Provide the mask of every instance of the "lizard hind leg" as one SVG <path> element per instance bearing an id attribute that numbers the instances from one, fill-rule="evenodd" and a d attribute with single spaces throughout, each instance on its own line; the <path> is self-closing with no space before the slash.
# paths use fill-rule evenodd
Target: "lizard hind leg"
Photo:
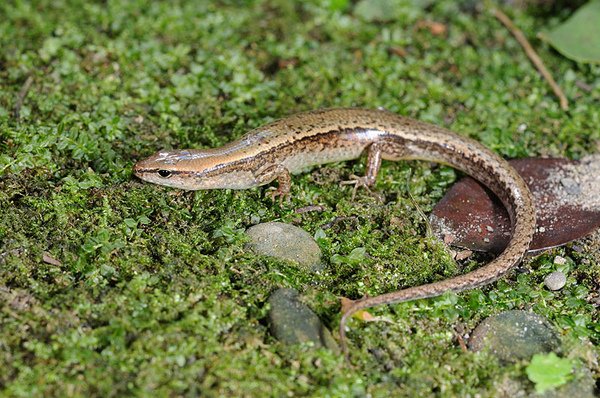
<path id="1" fill-rule="evenodd" d="M 364 176 L 351 175 L 349 180 L 340 182 L 343 185 L 354 185 L 352 196 L 352 200 L 354 201 L 358 188 L 364 188 L 368 190 L 375 183 L 377 174 L 378 174 L 381 164 L 383 149 L 383 145 L 379 143 L 373 143 L 367 147 L 367 157 L 366 172 Z"/>

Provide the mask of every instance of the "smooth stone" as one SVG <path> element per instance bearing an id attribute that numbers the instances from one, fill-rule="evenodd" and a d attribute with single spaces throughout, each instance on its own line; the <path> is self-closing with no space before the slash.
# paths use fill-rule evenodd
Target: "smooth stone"
<path id="1" fill-rule="evenodd" d="M 554 259 L 553 263 L 557 265 L 565 265 L 567 261 L 566 258 L 565 258 L 561 256 L 556 256 Z"/>
<path id="2" fill-rule="evenodd" d="M 517 310 L 511 310 L 487 318 L 478 325 L 473 332 L 469 344 L 470 350 L 479 351 L 486 348 L 501 360 L 510 362 L 514 362 L 521 359 L 530 359 L 534 354 L 560 350 L 560 341 L 546 319 L 534 313 Z"/>
<path id="3" fill-rule="evenodd" d="M 559 271 L 555 271 L 545 277 L 544 282 L 545 286 L 550 290 L 554 291 L 562 289 L 565 285 L 567 280 L 565 274 Z"/>
<path id="4" fill-rule="evenodd" d="M 290 260 L 298 263 L 301 268 L 311 272 L 319 271 L 323 269 L 323 264 L 321 261 L 321 249 L 310 234 L 302 229 L 295 226 L 279 222 L 270 222 L 252 226 L 245 233 L 250 237 L 250 241 L 247 246 L 258 254 L 270 256 L 285 260 Z"/>
<path id="5" fill-rule="evenodd" d="M 315 348 L 320 348 L 325 347 L 337 353 L 340 351 L 330 332 L 322 323 L 317 315 L 305 304 L 301 302 L 297 290 L 286 288 L 281 288 L 273 292 L 269 299 L 270 308 L 268 316 L 271 332 L 277 339 L 283 343 L 291 345 L 308 342 L 312 342 Z"/>

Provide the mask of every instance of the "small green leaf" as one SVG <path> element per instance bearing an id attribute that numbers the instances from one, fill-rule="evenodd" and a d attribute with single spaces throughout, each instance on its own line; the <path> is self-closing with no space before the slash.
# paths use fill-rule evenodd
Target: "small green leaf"
<path id="1" fill-rule="evenodd" d="M 596 63 L 600 63 L 600 0 L 592 0 L 580 8 L 566 21 L 551 31 L 547 32 L 541 32 L 539 37 L 548 43 L 567 58 L 580 62 Z"/>
<path id="2" fill-rule="evenodd" d="M 348 5 L 349 1 L 350 0 L 330 0 L 329 3 L 329 9 L 332 11 L 342 11 L 346 9 Z"/>
<path id="3" fill-rule="evenodd" d="M 529 379 L 535 383 L 536 392 L 543 393 L 548 390 L 563 385 L 570 379 L 573 364 L 570 359 L 558 357 L 553 351 L 548 354 L 537 354 L 533 356 L 531 361 L 526 370 Z"/>
<path id="4" fill-rule="evenodd" d="M 314 235 L 314 239 L 317 241 L 322 240 L 327 238 L 325 231 L 322 229 L 320 228 L 316 230 Z"/>
<path id="5" fill-rule="evenodd" d="M 52 37 L 48 37 L 43 43 L 42 47 L 39 51 L 40 58 L 47 62 L 58 53 L 63 44 L 61 38 Z"/>
<path id="6" fill-rule="evenodd" d="M 231 221 L 226 221 L 221 227 L 214 230 L 212 234 L 214 238 L 223 238 L 228 243 L 233 243 L 244 239 L 244 228 L 235 228 L 235 223 Z"/>
<path id="7" fill-rule="evenodd" d="M 388 22 L 396 18 L 398 7 L 397 3 L 391 0 L 361 0 L 355 7 L 354 14 L 369 22 Z"/>
<path id="8" fill-rule="evenodd" d="M 360 265 L 358 264 L 362 263 L 367 256 L 366 249 L 363 247 L 359 247 L 352 250 L 347 256 L 336 254 L 332 256 L 331 261 L 335 264 Z"/>
<path id="9" fill-rule="evenodd" d="M 131 218 L 126 218 L 122 221 L 130 228 L 134 228 L 137 227 L 137 221 Z"/>

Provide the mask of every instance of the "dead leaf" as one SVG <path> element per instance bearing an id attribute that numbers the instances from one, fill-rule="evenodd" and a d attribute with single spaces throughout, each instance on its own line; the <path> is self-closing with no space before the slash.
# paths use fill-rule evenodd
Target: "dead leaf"
<path id="1" fill-rule="evenodd" d="M 364 322 L 385 322 L 392 323 L 392 320 L 386 317 L 378 317 L 374 316 L 365 310 L 358 310 L 351 316 Z M 352 300 L 345 297 L 340 297 L 341 305 L 341 310 L 342 314 L 346 313 L 351 307 L 355 302 L 355 300 Z"/>
<path id="2" fill-rule="evenodd" d="M 446 34 L 447 30 L 447 26 L 444 24 L 439 22 L 429 21 L 422 20 L 422 21 L 417 22 L 417 24 L 415 25 L 417 29 L 427 29 L 435 36 L 443 36 Z"/>
<path id="3" fill-rule="evenodd" d="M 454 259 L 457 261 L 461 261 L 466 259 L 470 257 L 473 253 L 471 250 L 465 249 L 467 250 L 458 251 L 454 257 Z"/>
<path id="4" fill-rule="evenodd" d="M 407 52 L 403 47 L 395 46 L 393 46 L 388 49 L 388 53 L 404 58 L 402 57 L 406 57 L 408 53 Z"/>
<path id="5" fill-rule="evenodd" d="M 600 155 L 591 155 L 578 161 L 556 158 L 534 158 L 511 160 L 511 164 L 527 183 L 534 197 L 537 216 L 537 230 L 529 250 L 541 250 L 561 245 L 589 234 L 600 227 Z M 509 218 L 505 209 L 491 192 L 470 177 L 466 177 L 455 184 L 435 207 L 429 216 L 434 234 L 446 242 L 448 234 L 456 238 L 451 242 L 455 246 L 472 250 L 499 253 L 506 247 L 511 235 Z"/>
<path id="6" fill-rule="evenodd" d="M 61 261 L 58 260 L 54 258 L 47 252 L 43 252 L 43 256 L 42 258 L 43 262 L 56 266 L 60 266 L 62 265 Z"/>

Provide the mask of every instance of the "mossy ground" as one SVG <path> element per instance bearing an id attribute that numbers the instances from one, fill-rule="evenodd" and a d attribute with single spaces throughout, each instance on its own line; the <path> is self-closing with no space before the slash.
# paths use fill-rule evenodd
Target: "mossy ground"
<path id="1" fill-rule="evenodd" d="M 26 1 L 13 0 L 0 4 L 0 394 L 11 396 L 262 396 L 266 395 L 370 396 L 493 396 L 506 378 L 526 379 L 522 363 L 503 365 L 487 354 L 461 351 L 453 330 L 471 330 L 483 317 L 506 309 L 527 308 L 547 317 L 584 364 L 596 372 L 600 327 L 598 314 L 588 299 L 598 287 L 600 267 L 594 253 L 562 248 L 524 263 L 530 273 L 515 273 L 492 286 L 456 295 L 372 310 L 393 323 L 350 323 L 353 368 L 329 351 L 279 345 L 268 333 L 265 302 L 273 288 L 296 287 L 334 332 L 339 320 L 339 296 L 355 298 L 431 281 L 462 272 L 433 240 L 424 237 L 426 224 L 414 207 L 429 211 L 456 177 L 451 169 L 419 163 L 385 163 L 373 195 L 362 191 L 352 203 L 351 188 L 337 185 L 350 174 L 364 172 L 363 162 L 324 166 L 294 178 L 292 203 L 280 206 L 265 199 L 265 189 L 184 193 L 136 181 L 131 172 L 132 163 L 162 148 L 219 146 L 268 121 L 298 111 L 337 106 L 380 107 L 445 126 L 477 139 L 505 157 L 553 155 L 576 158 L 597 150 L 600 139 L 600 67 L 575 64 L 540 44 L 541 55 L 573 103 L 569 112 L 561 111 L 555 98 L 508 32 L 477 2 L 429 2 L 427 9 L 399 0 L 389 23 L 364 22 L 345 1 L 315 0 L 295 4 L 287 1 L 146 2 Z M 256 222 L 276 220 L 295 223 L 318 237 L 327 267 L 321 275 L 303 275 L 292 265 L 245 252 L 243 230 Z M 567 9 L 551 18 L 514 9 L 511 15 L 529 37 L 568 14 Z M 551 261 L 557 253 L 568 258 L 568 285 L 554 294 L 543 288 L 542 278 L 555 268 Z M 449 27 L 446 35 L 435 35 L 418 21 L 438 21 Z M 297 215 L 294 208 L 321 203 L 327 210 Z M 360 246 L 366 249 L 365 258 L 347 255 Z M 44 261 L 44 253 L 61 262 Z M 26 93 L 22 89 L 29 77 L 31 85 Z"/>

